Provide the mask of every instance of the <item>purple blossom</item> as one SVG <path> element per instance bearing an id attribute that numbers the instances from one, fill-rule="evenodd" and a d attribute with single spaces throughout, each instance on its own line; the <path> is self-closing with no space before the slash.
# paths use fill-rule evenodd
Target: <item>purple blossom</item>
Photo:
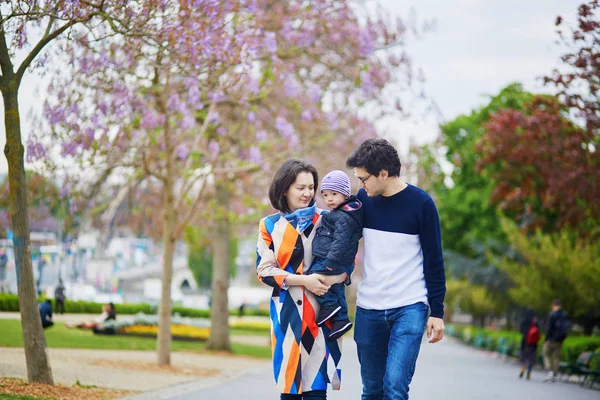
<path id="1" fill-rule="evenodd" d="M 360 72 L 360 76 L 361 88 L 367 93 L 371 93 L 374 89 L 374 85 L 372 81 L 370 73 L 367 71 L 362 71 Z"/>
<path id="2" fill-rule="evenodd" d="M 216 158 L 218 155 L 220 150 L 220 146 L 218 142 L 214 141 L 211 141 L 208 146 L 209 151 L 213 157 L 214 158 Z"/>
<path id="3" fill-rule="evenodd" d="M 290 76 L 285 80 L 284 87 L 284 92 L 287 97 L 296 97 L 298 92 L 298 85 L 295 79 L 291 76 Z"/>
<path id="4" fill-rule="evenodd" d="M 310 110 L 304 110 L 301 115 L 301 118 L 306 121 L 312 121 L 313 119 L 313 118 L 312 114 Z"/>
<path id="5" fill-rule="evenodd" d="M 288 138 L 289 146 L 292 149 L 296 149 L 300 143 L 300 140 L 298 136 L 299 135 L 293 134 Z"/>
<path id="6" fill-rule="evenodd" d="M 213 92 L 209 92 L 208 94 L 208 98 L 212 101 L 217 103 L 222 102 L 226 100 L 226 97 L 222 90 L 221 92 L 219 89 L 219 91 Z"/>
<path id="7" fill-rule="evenodd" d="M 185 80 L 185 83 L 188 88 L 188 100 L 189 104 L 190 104 L 196 108 L 199 108 L 199 105 L 202 105 L 201 100 L 201 94 L 199 89 L 197 80 L 193 78 L 189 78 Z"/>
<path id="8" fill-rule="evenodd" d="M 263 44 L 267 51 L 271 53 L 276 53 L 278 48 L 276 36 L 275 32 L 265 32 L 264 36 Z"/>
<path id="9" fill-rule="evenodd" d="M 141 119 L 140 125 L 143 129 L 148 130 L 154 129 L 161 125 L 164 120 L 164 116 L 159 116 L 151 110 L 147 109 Z"/>
<path id="10" fill-rule="evenodd" d="M 283 117 L 282 116 L 278 116 L 275 123 L 275 127 L 279 134 L 289 141 L 295 134 L 294 126 L 290 123 Z"/>
<path id="11" fill-rule="evenodd" d="M 250 149 L 249 159 L 255 163 L 258 164 L 262 162 L 262 158 L 261 153 L 259 148 L 255 146 L 252 146 Z"/>
<path id="12" fill-rule="evenodd" d="M 220 126 L 216 131 L 218 135 L 225 136 L 227 134 L 227 130 L 224 127 Z"/>
<path id="13" fill-rule="evenodd" d="M 308 88 L 308 96 L 311 102 L 312 102 L 316 103 L 320 101 L 322 93 L 321 90 L 318 85 L 314 84 L 310 84 Z"/>
<path id="14" fill-rule="evenodd" d="M 185 130 L 189 129 L 193 127 L 195 123 L 195 121 L 194 117 L 188 114 L 183 117 L 180 124 L 180 128 Z"/>
<path id="15" fill-rule="evenodd" d="M 375 44 L 371 32 L 368 28 L 364 28 L 359 31 L 358 45 L 359 47 L 358 52 L 360 57 L 367 57 L 373 54 L 375 50 Z"/>
<path id="16" fill-rule="evenodd" d="M 254 112 L 250 111 L 249 111 L 247 115 L 247 121 L 252 122 L 254 122 L 256 119 L 256 114 Z"/>
<path id="17" fill-rule="evenodd" d="M 184 161 L 187 159 L 188 153 L 188 146 L 184 144 L 180 144 L 176 147 L 175 152 L 176 157 L 183 161 Z"/>
<path id="18" fill-rule="evenodd" d="M 176 93 L 174 93 L 169 96 L 168 103 L 168 107 L 170 111 L 179 111 L 181 106 L 181 101 Z"/>
<path id="19" fill-rule="evenodd" d="M 218 111 L 213 111 L 209 113 L 208 118 L 208 122 L 212 124 L 218 124 L 220 120 L 220 116 Z"/>
<path id="20" fill-rule="evenodd" d="M 69 204 L 69 210 L 70 214 L 74 214 L 73 215 L 78 211 L 76 205 L 74 201 L 70 201 Z"/>
<path id="21" fill-rule="evenodd" d="M 65 198 L 68 196 L 69 192 L 69 186 L 68 182 L 64 182 L 60 189 L 60 197 L 64 199 Z"/>
<path id="22" fill-rule="evenodd" d="M 37 141 L 37 138 L 33 135 L 28 139 L 27 144 L 27 157 L 26 155 L 27 162 L 33 162 L 42 159 L 46 154 L 46 149 L 41 143 Z"/>
<path id="23" fill-rule="evenodd" d="M 338 120 L 337 119 L 337 115 L 333 112 L 328 112 L 325 117 L 328 123 L 330 124 L 332 130 L 333 129 L 337 129 L 339 126 Z"/>
<path id="24" fill-rule="evenodd" d="M 260 130 L 256 132 L 255 136 L 256 140 L 260 141 L 261 142 L 265 142 L 263 141 L 267 140 L 267 132 L 264 130 Z"/>
<path id="25" fill-rule="evenodd" d="M 260 92 L 260 87 L 258 81 L 257 81 L 254 79 L 250 79 L 246 86 L 246 90 L 247 90 L 255 96 L 259 94 Z"/>

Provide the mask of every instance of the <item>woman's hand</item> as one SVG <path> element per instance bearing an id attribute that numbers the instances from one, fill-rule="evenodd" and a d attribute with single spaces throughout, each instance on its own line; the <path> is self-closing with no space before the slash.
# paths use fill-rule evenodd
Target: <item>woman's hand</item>
<path id="1" fill-rule="evenodd" d="M 304 285 L 309 291 L 318 296 L 325 294 L 329 289 L 330 285 L 326 283 L 326 277 L 322 275 L 316 274 L 312 274 L 304 276 L 305 280 Z"/>
<path id="2" fill-rule="evenodd" d="M 348 276 L 344 271 L 344 273 L 337 275 L 323 275 L 315 274 L 320 276 L 324 279 L 323 283 L 329 286 L 331 286 L 334 284 L 342 283 L 346 282 Z"/>

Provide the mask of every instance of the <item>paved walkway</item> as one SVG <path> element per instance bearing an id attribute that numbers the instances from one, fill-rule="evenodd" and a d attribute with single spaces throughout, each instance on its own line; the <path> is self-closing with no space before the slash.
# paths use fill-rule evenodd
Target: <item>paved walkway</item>
<path id="1" fill-rule="evenodd" d="M 49 348 L 49 353 L 53 375 L 56 382 L 63 384 L 74 384 L 78 382 L 84 385 L 91 385 L 108 388 L 138 391 L 151 391 L 187 382 L 202 383 L 202 385 L 211 385 L 239 377 L 257 369 L 264 369 L 270 364 L 268 360 L 222 354 L 213 354 L 185 352 L 171 352 L 171 366 L 163 367 L 156 365 L 156 351 L 108 350 L 76 349 L 67 349 Z M 0 376 L 26 379 L 27 375 L 23 348 L 0 348 Z"/>
<path id="2" fill-rule="evenodd" d="M 542 383 L 544 372 L 535 370 L 530 381 L 517 379 L 519 368 L 514 361 L 505 361 L 488 352 L 480 351 L 463 345 L 453 340 L 445 340 L 439 344 L 431 345 L 424 342 L 418 362 L 416 373 L 411 386 L 411 400 L 471 400 L 504 400 L 527 399 L 562 400 L 599 400 L 600 391 L 581 387 L 577 384 L 564 382 Z M 262 367 L 241 377 L 215 384 L 205 381 L 193 382 L 128 398 L 130 400 L 157 400 L 230 399 L 259 400 L 279 398 L 274 386 L 270 367 Z M 328 393 L 328 400 L 360 400 L 361 386 L 356 350 L 353 341 L 350 337 L 344 341 L 343 382 L 342 390 Z"/>

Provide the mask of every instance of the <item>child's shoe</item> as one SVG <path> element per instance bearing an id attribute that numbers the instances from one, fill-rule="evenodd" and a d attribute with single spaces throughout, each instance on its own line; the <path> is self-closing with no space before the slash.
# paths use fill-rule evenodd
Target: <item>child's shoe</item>
<path id="1" fill-rule="evenodd" d="M 353 324 L 348 320 L 338 320 L 333 322 L 330 334 L 329 335 L 329 339 L 337 339 L 341 337 L 341 336 L 352 328 Z"/>
<path id="2" fill-rule="evenodd" d="M 338 306 L 328 307 L 321 307 L 319 314 L 317 318 L 317 325 L 321 325 L 326 321 L 335 315 L 341 308 L 339 305 Z"/>

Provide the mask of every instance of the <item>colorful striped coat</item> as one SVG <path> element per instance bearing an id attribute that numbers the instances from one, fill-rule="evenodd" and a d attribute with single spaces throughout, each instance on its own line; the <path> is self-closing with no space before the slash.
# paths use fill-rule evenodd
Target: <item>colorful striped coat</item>
<path id="1" fill-rule="evenodd" d="M 319 305 L 313 293 L 301 286 L 288 287 L 284 283 L 287 274 L 304 274 L 310 266 L 312 259 L 312 251 L 311 244 L 321 220 L 321 210 L 317 210 L 309 224 L 300 232 L 296 229 L 297 221 L 292 215 L 275 214 L 264 218 L 260 221 L 257 248 L 257 273 L 260 280 L 274 288 L 270 302 L 271 338 L 274 376 L 277 387 L 281 393 L 298 394 L 314 390 L 326 390 L 328 382 L 334 390 L 340 389 L 341 371 L 340 367 L 341 353 L 341 340 L 327 340 L 331 325 L 330 321 L 320 327 L 315 323 L 319 310 Z"/>

